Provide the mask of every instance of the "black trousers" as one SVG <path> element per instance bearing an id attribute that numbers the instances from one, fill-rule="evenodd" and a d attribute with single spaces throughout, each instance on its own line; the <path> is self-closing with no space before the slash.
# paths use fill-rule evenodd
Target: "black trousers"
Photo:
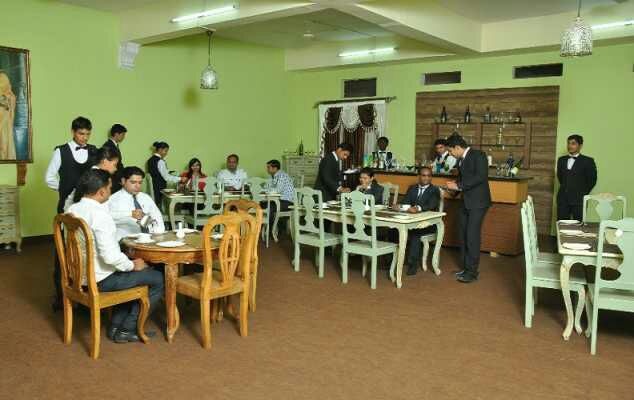
<path id="1" fill-rule="evenodd" d="M 164 279 L 162 273 L 150 267 L 141 271 L 117 272 L 110 275 L 98 283 L 98 289 L 104 292 L 128 289 L 134 287 L 147 285 L 149 290 L 150 312 L 164 294 Z M 132 332 L 136 331 L 138 318 L 140 307 L 138 301 L 133 301 L 115 306 L 112 315 L 112 325 Z"/>
<path id="2" fill-rule="evenodd" d="M 270 206 L 271 204 L 271 209 L 269 215 L 269 226 L 272 228 L 276 213 L 277 213 L 277 204 L 271 201 Z M 280 210 L 281 212 L 288 211 L 293 203 L 289 201 L 285 200 L 280 200 Z M 267 208 L 269 203 L 265 201 L 260 204 L 262 208 L 266 209 Z"/>
<path id="3" fill-rule="evenodd" d="M 459 221 L 460 228 L 459 232 L 461 241 L 460 247 L 462 264 L 465 271 L 475 277 L 479 275 L 479 267 L 481 240 L 481 231 L 482 223 L 488 208 L 465 209 L 464 204 L 461 209 Z"/>
<path id="4" fill-rule="evenodd" d="M 422 244 L 420 238 L 425 235 L 432 233 L 436 231 L 436 226 L 432 226 L 422 229 L 413 229 L 408 231 L 407 246 L 406 250 L 407 254 L 407 264 L 412 268 L 417 267 L 421 262 L 421 248 Z"/>
<path id="5" fill-rule="evenodd" d="M 582 222 L 583 214 L 583 206 L 579 205 L 567 204 L 567 202 L 558 199 L 557 204 L 557 220 L 574 219 Z"/>

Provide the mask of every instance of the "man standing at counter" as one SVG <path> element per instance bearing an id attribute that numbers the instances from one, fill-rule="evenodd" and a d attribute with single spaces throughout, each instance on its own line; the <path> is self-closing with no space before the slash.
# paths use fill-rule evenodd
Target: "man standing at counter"
<path id="1" fill-rule="evenodd" d="M 461 257 L 464 269 L 457 273 L 457 280 L 462 283 L 470 283 L 478 280 L 482 222 L 488 209 L 491 205 L 491 196 L 488 181 L 488 161 L 485 153 L 475 149 L 471 149 L 460 135 L 452 135 L 448 140 L 449 153 L 458 160 L 458 181 L 451 181 L 446 184 L 449 190 L 462 192 L 462 206 L 460 212 L 460 219 Z"/>
<path id="2" fill-rule="evenodd" d="M 456 166 L 457 160 L 449 152 L 447 148 L 447 140 L 441 138 L 434 141 L 434 150 L 436 155 L 431 165 L 433 173 L 447 173 Z"/>
<path id="3" fill-rule="evenodd" d="M 577 134 L 572 134 L 567 139 L 567 149 L 569 154 L 559 158 L 557 164 L 557 175 L 560 186 L 557 195 L 557 219 L 559 220 L 572 218 L 581 221 L 583 216 L 583 197 L 591 192 L 597 181 L 597 170 L 593 158 L 580 154 L 583 143 L 583 137 Z"/>
<path id="4" fill-rule="evenodd" d="M 384 166 L 382 167 L 387 169 L 391 168 L 393 160 L 392 152 L 386 151 L 389 144 L 389 139 L 384 136 L 377 138 L 377 145 L 378 151 L 373 152 L 373 156 L 374 160 L 379 160 L 379 164 L 378 167 L 381 168 L 380 160 Z"/>

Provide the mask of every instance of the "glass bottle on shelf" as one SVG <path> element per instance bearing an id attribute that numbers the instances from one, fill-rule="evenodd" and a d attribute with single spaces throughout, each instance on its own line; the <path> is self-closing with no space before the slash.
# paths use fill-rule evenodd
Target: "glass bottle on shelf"
<path id="1" fill-rule="evenodd" d="M 303 156 L 304 154 L 304 149 L 303 140 L 300 140 L 300 143 L 298 149 L 298 154 L 299 156 Z"/>
<path id="2" fill-rule="evenodd" d="M 512 167 L 513 168 L 515 161 L 514 162 L 514 157 L 512 152 L 510 152 L 506 162 L 506 166 L 507 176 L 510 176 L 511 172 Z"/>
<path id="3" fill-rule="evenodd" d="M 447 114 L 445 106 L 442 106 L 442 110 L 440 116 L 440 122 L 444 124 L 445 123 L 447 122 Z"/>
<path id="4" fill-rule="evenodd" d="M 489 123 L 491 122 L 491 118 L 490 107 L 487 106 L 486 109 L 486 111 L 483 117 L 484 124 L 485 123 Z"/>
<path id="5" fill-rule="evenodd" d="M 467 106 L 464 117 L 464 122 L 466 123 L 470 123 L 471 119 L 471 115 L 469 106 Z"/>
<path id="6" fill-rule="evenodd" d="M 515 123 L 522 123 L 522 119 L 519 109 L 516 114 L 515 121 Z"/>
<path id="7" fill-rule="evenodd" d="M 516 177 L 519 172 L 520 168 L 522 167 L 523 161 L 523 157 L 521 157 L 519 161 L 512 167 L 510 171 L 510 175 L 514 177 L 515 175 Z"/>

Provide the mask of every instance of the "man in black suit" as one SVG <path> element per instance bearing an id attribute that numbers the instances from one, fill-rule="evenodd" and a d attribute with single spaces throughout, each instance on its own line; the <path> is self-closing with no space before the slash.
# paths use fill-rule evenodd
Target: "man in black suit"
<path id="1" fill-rule="evenodd" d="M 350 189 L 342 187 L 342 177 L 341 162 L 349 157 L 353 149 L 351 145 L 347 143 L 342 143 L 337 146 L 335 151 L 324 155 L 319 164 L 318 173 L 314 188 L 321 191 L 323 201 L 328 201 L 335 200 L 338 193 L 351 191 Z"/>
<path id="2" fill-rule="evenodd" d="M 360 184 L 358 190 L 365 194 L 372 195 L 375 200 L 375 204 L 382 204 L 383 201 L 384 187 L 377 183 L 374 179 L 374 173 L 372 169 L 368 168 L 361 169 L 359 178 Z"/>
<path id="3" fill-rule="evenodd" d="M 417 213 L 438 210 L 440 202 L 440 192 L 439 188 L 431 184 L 432 176 L 432 170 L 428 167 L 421 167 L 418 172 L 418 184 L 410 187 L 403 200 L 402 204 L 411 206 L 407 210 L 408 213 Z M 421 236 L 434 232 L 436 229 L 435 225 L 427 228 L 409 230 L 407 244 L 407 262 L 408 266 L 407 275 L 416 275 L 418 267 L 421 263 L 421 257 L 420 253 L 421 247 Z"/>
<path id="4" fill-rule="evenodd" d="M 104 143 L 102 147 L 105 147 L 111 150 L 118 155 L 119 159 L 117 166 L 117 171 L 114 175 L 112 181 L 112 187 L 111 192 L 114 193 L 120 189 L 121 189 L 121 180 L 123 168 L 124 168 L 122 160 L 121 152 L 119 146 L 120 144 L 125 138 L 127 131 L 126 127 L 120 124 L 114 124 L 111 128 L 109 134 L 109 139 Z"/>
<path id="5" fill-rule="evenodd" d="M 557 219 L 559 220 L 572 218 L 581 221 L 583 216 L 583 197 L 591 192 L 597 181 L 597 169 L 593 158 L 580 154 L 583 143 L 583 137 L 577 134 L 573 134 L 567 138 L 567 149 L 569 154 L 558 159 L 557 166 L 557 175 L 560 186 L 557 195 Z"/>
<path id="6" fill-rule="evenodd" d="M 389 144 L 389 139 L 383 136 L 377 139 L 377 144 L 378 150 L 372 153 L 375 160 L 383 160 L 383 164 L 385 168 L 390 168 L 392 164 L 393 158 L 392 152 L 386 151 Z"/>
<path id="7" fill-rule="evenodd" d="M 464 283 L 471 283 L 478 279 L 478 274 L 481 240 L 481 227 L 487 211 L 491 204 L 491 198 L 488 180 L 488 162 L 486 154 L 480 150 L 472 149 L 460 135 L 454 134 L 448 140 L 449 151 L 458 161 L 458 182 L 451 181 L 446 184 L 449 190 L 462 192 L 463 200 L 460 215 L 461 256 L 463 264 L 463 270 L 457 273 L 457 281 Z"/>

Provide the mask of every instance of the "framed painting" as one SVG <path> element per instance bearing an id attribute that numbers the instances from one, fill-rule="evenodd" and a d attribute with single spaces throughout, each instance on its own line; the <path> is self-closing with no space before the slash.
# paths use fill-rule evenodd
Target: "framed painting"
<path id="1" fill-rule="evenodd" d="M 33 162 L 32 149 L 31 102 L 30 77 L 30 63 L 28 50 L 0 46 L 0 163 L 29 163 Z"/>

